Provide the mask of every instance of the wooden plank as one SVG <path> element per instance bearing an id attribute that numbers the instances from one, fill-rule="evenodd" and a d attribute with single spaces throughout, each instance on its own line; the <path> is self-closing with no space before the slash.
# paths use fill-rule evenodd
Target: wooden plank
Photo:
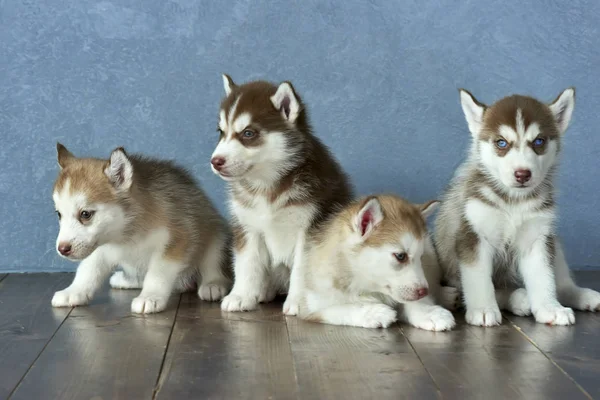
<path id="1" fill-rule="evenodd" d="M 15 392 L 12 399 L 151 399 L 158 378 L 173 325 L 180 295 L 171 297 L 167 310 L 161 313 L 143 316 L 131 314 L 130 307 L 132 299 L 138 295 L 139 290 L 110 290 L 106 288 L 86 307 L 77 307 L 63 324 Z"/>
<path id="2" fill-rule="evenodd" d="M 441 391 L 444 398 L 481 399 L 483 393 L 486 399 L 586 399 L 585 394 L 542 353 L 519 333 L 508 321 L 496 328 L 481 328 L 468 325 L 461 316 L 457 316 L 458 325 L 453 331 L 442 333 L 429 332 L 410 327 L 402 327 L 403 331 Z"/>
<path id="3" fill-rule="evenodd" d="M 67 286 L 72 278 L 71 274 L 11 274 L 0 282 L 0 399 L 6 399 L 15 388 L 69 313 L 70 309 L 53 309 L 50 302 L 55 291 L 60 290 Z"/>
<path id="4" fill-rule="evenodd" d="M 584 390 L 593 398 L 600 398 L 600 383 L 597 378 L 600 374 L 600 343 L 597 338 L 600 331 L 600 313 L 576 312 L 576 326 L 566 327 L 554 327 L 536 323 L 532 318 L 517 317 L 510 314 L 505 315 L 523 335 L 548 356 L 552 361 L 575 381 Z M 578 283 L 585 287 L 589 287 L 600 291 L 600 271 L 577 271 L 575 275 Z"/>
<path id="5" fill-rule="evenodd" d="M 409 344 L 396 326 L 386 329 L 370 329 L 328 325 L 307 322 L 293 318 L 288 318 L 287 322 L 299 389 L 299 399 L 366 399 L 370 398 L 385 399 L 432 399 L 439 398 L 440 394 L 434 383 Z"/>
<path id="6" fill-rule="evenodd" d="M 252 313 L 222 313 L 218 304 L 199 302 L 186 294 L 183 298 L 165 361 L 156 396 L 157 399 L 182 399 L 186 398 L 209 399 L 295 399 L 297 390 L 286 327 L 284 320 L 274 321 L 274 310 L 281 314 L 281 303 L 261 306 L 261 311 Z"/>

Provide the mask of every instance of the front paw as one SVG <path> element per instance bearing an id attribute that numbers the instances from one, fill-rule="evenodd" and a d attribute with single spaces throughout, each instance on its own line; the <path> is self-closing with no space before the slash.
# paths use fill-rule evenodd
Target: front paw
<path id="1" fill-rule="evenodd" d="M 527 316 L 531 315 L 531 307 L 530 302 L 525 289 L 524 288 L 520 288 L 513 291 L 510 296 L 509 301 L 508 308 L 510 312 L 518 316 Z"/>
<path id="2" fill-rule="evenodd" d="M 442 286 L 440 292 L 440 305 L 448 310 L 453 311 L 457 310 L 460 306 L 460 293 L 458 289 L 454 287 L 448 286 Z"/>
<path id="3" fill-rule="evenodd" d="M 134 278 L 129 277 L 122 271 L 116 271 L 111 277 L 109 281 L 111 288 L 116 289 L 141 289 L 141 284 Z"/>
<path id="4" fill-rule="evenodd" d="M 56 292 L 53 297 L 51 303 L 53 307 L 72 307 L 76 306 L 87 305 L 91 297 L 92 296 L 85 292 L 79 292 L 67 289 L 60 291 Z"/>
<path id="5" fill-rule="evenodd" d="M 421 329 L 431 331 L 445 331 L 450 330 L 455 327 L 456 323 L 452 313 L 443 307 L 436 306 L 432 307 L 421 315 L 419 315 L 410 322 L 414 326 Z"/>
<path id="6" fill-rule="evenodd" d="M 298 314 L 299 304 L 299 299 L 295 297 L 292 297 L 288 296 L 285 301 L 283 305 L 283 313 L 286 315 L 290 316 L 294 316 Z"/>
<path id="7" fill-rule="evenodd" d="M 386 328 L 397 321 L 397 311 L 388 306 L 383 304 L 375 304 L 364 306 L 362 314 L 357 325 L 366 328 Z"/>
<path id="8" fill-rule="evenodd" d="M 573 307 L 579 310 L 584 311 L 590 311 L 594 312 L 600 310 L 600 293 L 594 290 L 587 288 L 578 288 L 578 293 L 577 300 L 574 302 Z"/>
<path id="9" fill-rule="evenodd" d="M 232 312 L 250 311 L 256 309 L 258 305 L 258 297 L 256 296 L 243 297 L 235 294 L 230 294 L 223 298 L 221 305 L 221 308 L 223 311 Z"/>
<path id="10" fill-rule="evenodd" d="M 539 308 L 533 312 L 537 323 L 542 323 L 553 325 L 571 325 L 575 323 L 575 314 L 571 308 L 564 307 L 559 304 L 553 305 L 546 305 Z"/>
<path id="11" fill-rule="evenodd" d="M 165 297 L 157 295 L 141 295 L 133 299 L 131 306 L 131 312 L 139 314 L 145 314 L 156 313 L 162 311 L 166 308 L 168 301 L 168 297 Z"/>
<path id="12" fill-rule="evenodd" d="M 212 282 L 204 284 L 203 282 L 198 290 L 198 295 L 201 300 L 208 301 L 218 301 L 225 297 L 228 292 L 230 287 L 227 283 L 223 282 Z"/>
<path id="13" fill-rule="evenodd" d="M 470 325 L 489 327 L 500 325 L 502 321 L 502 316 L 500 311 L 497 305 L 493 305 L 495 306 L 491 306 L 480 308 L 476 308 L 468 309 L 465 318 L 467 323 L 472 324 Z"/>

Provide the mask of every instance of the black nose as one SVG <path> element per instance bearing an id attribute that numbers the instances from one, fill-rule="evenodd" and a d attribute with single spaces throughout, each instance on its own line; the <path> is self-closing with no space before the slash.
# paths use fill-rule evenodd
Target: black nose
<path id="1" fill-rule="evenodd" d="M 531 179 L 531 171 L 526 169 L 519 169 L 514 172 L 515 177 L 518 182 L 522 184 L 526 183 L 527 182 Z"/>
<path id="2" fill-rule="evenodd" d="M 58 250 L 62 256 L 68 256 L 70 253 L 71 255 L 72 248 L 70 244 L 66 243 L 60 243 L 58 247 Z"/>
<path id="3" fill-rule="evenodd" d="M 223 157 L 215 157 L 211 159 L 211 163 L 216 170 L 218 171 L 225 165 L 226 161 L 227 160 Z"/>

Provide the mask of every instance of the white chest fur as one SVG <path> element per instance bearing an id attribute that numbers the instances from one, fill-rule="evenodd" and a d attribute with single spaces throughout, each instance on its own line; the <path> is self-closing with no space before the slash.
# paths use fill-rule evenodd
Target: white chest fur
<path id="1" fill-rule="evenodd" d="M 142 271 L 147 270 L 151 257 L 155 254 L 162 251 L 168 243 L 169 239 L 169 231 L 165 228 L 155 230 L 145 235 L 133 239 L 124 244 L 107 244 L 98 249 L 102 251 L 106 260 L 113 264 L 121 266 L 128 269 L 134 269 Z"/>
<path id="2" fill-rule="evenodd" d="M 301 205 L 279 206 L 268 201 L 262 197 L 255 197 L 250 207 L 232 200 L 232 211 L 248 233 L 261 235 L 274 266 L 281 263 L 291 266 L 298 237 L 308 229 L 315 214 L 315 206 L 309 203 Z"/>
<path id="3" fill-rule="evenodd" d="M 525 249 L 530 248 L 533 242 L 537 240 L 545 240 L 545 236 L 552 232 L 553 224 L 555 217 L 553 210 L 549 209 L 543 210 L 536 210 L 534 204 L 528 202 L 500 207 L 493 207 L 476 199 L 471 199 L 466 203 L 465 215 L 478 234 L 496 248 L 503 248 L 506 244 Z"/>

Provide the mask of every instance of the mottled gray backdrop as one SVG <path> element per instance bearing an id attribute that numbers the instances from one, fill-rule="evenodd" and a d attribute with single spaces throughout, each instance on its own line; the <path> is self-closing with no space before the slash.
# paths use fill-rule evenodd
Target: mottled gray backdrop
<path id="1" fill-rule="evenodd" d="M 226 71 L 237 81 L 261 78 L 292 81 L 308 103 L 316 132 L 330 146 L 351 175 L 360 194 L 384 191 L 398 192 L 417 202 L 439 196 L 464 154 L 470 138 L 460 108 L 457 88 L 466 87 L 485 103 L 516 91 L 551 100 L 566 86 L 577 86 L 577 103 L 572 124 L 566 136 L 560 180 L 561 231 L 570 263 L 576 267 L 600 266 L 599 156 L 600 52 L 600 2 L 593 0 L 505 2 L 501 1 L 317 1 L 207 1 L 175 0 L 54 1 L 0 1 L 0 131 L 2 135 L 0 181 L 0 271 L 53 271 L 74 269 L 75 265 L 60 260 L 54 250 L 57 223 L 51 198 L 51 187 L 56 174 L 55 143 L 58 139 L 78 155 L 107 156 L 113 147 L 124 145 L 127 150 L 176 159 L 192 170 L 223 212 L 224 184 L 209 170 L 209 158 L 216 141 L 217 108 L 223 92 L 220 74 Z"/>

